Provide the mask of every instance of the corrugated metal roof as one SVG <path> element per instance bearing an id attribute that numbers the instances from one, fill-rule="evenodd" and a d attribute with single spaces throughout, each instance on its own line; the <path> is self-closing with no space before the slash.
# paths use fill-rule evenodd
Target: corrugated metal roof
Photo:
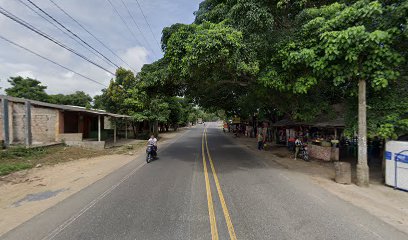
<path id="1" fill-rule="evenodd" d="M 103 110 L 93 109 L 88 109 L 84 107 L 77 106 L 63 105 L 47 103 L 39 101 L 27 99 L 8 96 L 4 95 L 0 95 L 1 100 L 2 99 L 7 99 L 12 102 L 24 103 L 28 100 L 32 105 L 45 107 L 50 108 L 58 109 L 66 111 L 71 111 L 88 113 L 107 116 L 118 118 L 131 118 L 131 116 L 125 115 L 116 114 L 107 112 Z"/>

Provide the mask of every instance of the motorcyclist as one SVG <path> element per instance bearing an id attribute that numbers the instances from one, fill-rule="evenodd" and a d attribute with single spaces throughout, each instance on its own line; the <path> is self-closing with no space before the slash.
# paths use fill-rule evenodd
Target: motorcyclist
<path id="1" fill-rule="evenodd" d="M 150 139 L 148 141 L 147 145 L 149 146 L 153 146 L 154 154 L 157 155 L 157 140 L 154 135 L 151 135 Z"/>

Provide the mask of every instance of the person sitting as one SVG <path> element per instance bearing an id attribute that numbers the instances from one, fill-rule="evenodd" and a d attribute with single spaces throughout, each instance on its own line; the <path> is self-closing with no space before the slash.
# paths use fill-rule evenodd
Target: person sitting
<path id="1" fill-rule="evenodd" d="M 151 135 L 150 139 L 148 141 L 148 146 L 153 146 L 153 149 L 155 153 L 156 156 L 157 154 L 157 140 L 154 135 Z"/>

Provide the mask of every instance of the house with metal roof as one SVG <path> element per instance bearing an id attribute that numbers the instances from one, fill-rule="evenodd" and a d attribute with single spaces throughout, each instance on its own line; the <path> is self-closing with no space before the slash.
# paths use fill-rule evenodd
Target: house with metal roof
<path id="1" fill-rule="evenodd" d="M 63 142 L 67 144 L 100 149 L 105 147 L 105 140 L 112 138 L 116 143 L 116 126 L 112 124 L 112 120 L 125 119 L 130 119 L 130 116 L 110 113 L 102 110 L 92 109 L 88 109 L 83 107 L 53 104 L 32 100 L 1 95 L 0 96 L 1 105 L 0 110 L 0 139 L 6 147 L 13 144 L 24 144 L 25 146 L 48 145 Z"/>

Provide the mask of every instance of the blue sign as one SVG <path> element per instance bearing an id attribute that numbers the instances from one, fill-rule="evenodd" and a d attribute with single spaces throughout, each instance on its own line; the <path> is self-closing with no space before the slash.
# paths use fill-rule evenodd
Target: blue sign
<path id="1" fill-rule="evenodd" d="M 395 161 L 404 163 L 408 163 L 408 155 L 400 154 L 395 154 Z"/>
<path id="2" fill-rule="evenodd" d="M 386 160 L 392 160 L 392 153 L 388 151 L 387 152 L 386 150 L 385 155 Z"/>

